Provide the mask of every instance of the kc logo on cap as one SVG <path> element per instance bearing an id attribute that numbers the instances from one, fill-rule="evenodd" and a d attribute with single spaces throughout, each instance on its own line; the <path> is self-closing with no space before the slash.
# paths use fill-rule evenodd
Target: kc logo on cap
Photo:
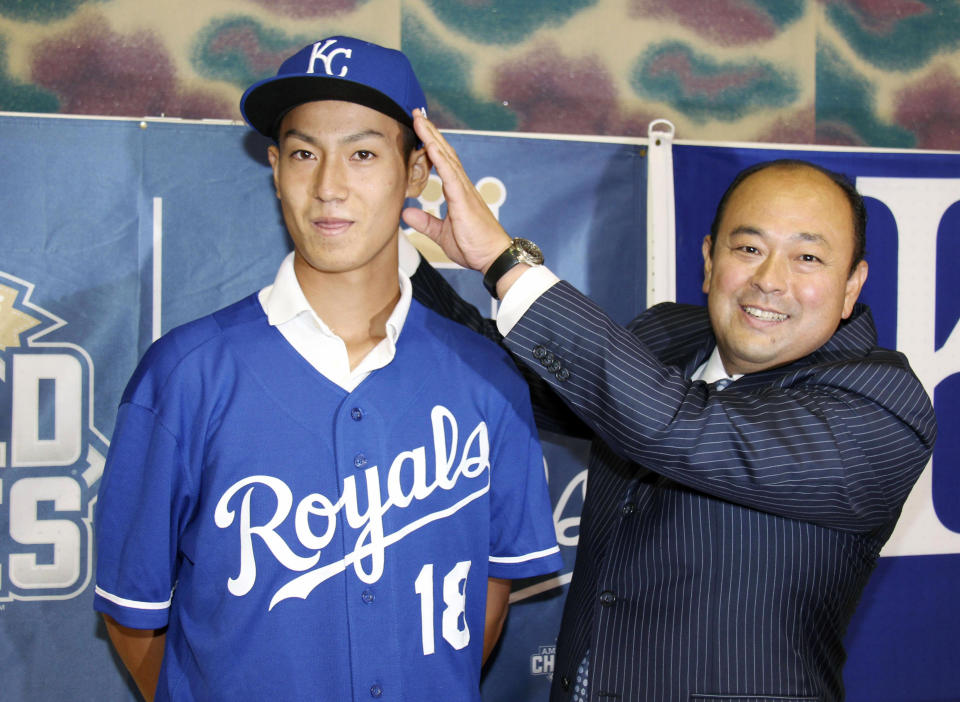
<path id="1" fill-rule="evenodd" d="M 407 57 L 399 51 L 347 36 L 335 36 L 322 39 L 305 47 L 283 62 L 275 76 L 260 81 L 248 88 L 241 99 L 240 108 L 245 120 L 260 133 L 274 138 L 283 116 L 291 109 L 303 103 L 319 100 L 339 100 L 357 103 L 381 112 L 412 128 L 412 111 L 418 108 L 426 110 L 426 98 Z"/>
<path id="2" fill-rule="evenodd" d="M 306 73 L 316 73 L 315 67 L 318 59 L 323 63 L 324 72 L 329 76 L 346 77 L 348 72 L 348 66 L 344 63 L 339 73 L 334 73 L 333 60 L 338 56 L 342 56 L 348 60 L 352 55 L 351 49 L 341 47 L 337 48 L 332 48 L 337 44 L 337 39 L 333 38 L 319 41 L 313 45 L 313 49 L 310 55 Z"/>

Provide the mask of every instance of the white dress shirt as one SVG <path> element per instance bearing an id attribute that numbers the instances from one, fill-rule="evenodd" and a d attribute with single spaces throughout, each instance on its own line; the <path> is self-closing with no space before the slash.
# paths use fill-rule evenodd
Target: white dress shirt
<path id="1" fill-rule="evenodd" d="M 259 291 L 258 300 L 266 313 L 269 324 L 276 327 L 292 347 L 321 374 L 348 392 L 352 392 L 371 372 L 389 364 L 395 356 L 396 343 L 404 324 L 412 298 L 412 287 L 408 276 L 402 270 L 398 271 L 400 298 L 386 323 L 386 336 L 351 371 L 346 345 L 311 308 L 297 280 L 293 265 L 294 254 L 292 251 L 283 261 L 272 284 Z"/>

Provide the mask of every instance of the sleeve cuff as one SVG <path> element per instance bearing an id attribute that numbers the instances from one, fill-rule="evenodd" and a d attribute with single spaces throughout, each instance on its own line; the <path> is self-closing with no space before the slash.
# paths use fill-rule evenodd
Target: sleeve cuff
<path id="1" fill-rule="evenodd" d="M 536 553 L 518 557 L 490 557 L 488 567 L 488 576 L 514 580 L 519 578 L 534 577 L 563 570 L 564 564 L 557 545 L 552 547 Z"/>
<path id="2" fill-rule="evenodd" d="M 169 612 L 171 601 L 161 602 L 147 602 L 131 600 L 119 597 L 108 592 L 97 586 L 94 595 L 94 609 L 110 616 L 121 625 L 138 629 L 158 629 L 167 625 L 169 620 Z"/>
<path id="3" fill-rule="evenodd" d="M 545 266 L 533 266 L 519 277 L 506 293 L 499 307 L 496 320 L 498 329 L 503 336 L 507 335 L 535 301 L 560 279 Z"/>

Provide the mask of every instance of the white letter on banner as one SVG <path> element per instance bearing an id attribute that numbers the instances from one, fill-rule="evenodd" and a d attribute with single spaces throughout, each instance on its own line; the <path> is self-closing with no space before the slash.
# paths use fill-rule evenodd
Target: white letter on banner
<path id="1" fill-rule="evenodd" d="M 23 545 L 53 545 L 53 563 L 40 564 L 36 553 L 14 553 L 9 556 L 9 579 L 17 588 L 66 588 L 77 582 L 81 576 L 81 531 L 75 522 L 65 519 L 43 519 L 38 513 L 39 502 L 53 501 L 55 511 L 77 512 L 82 508 L 80 488 L 76 480 L 65 476 L 44 477 L 20 479 L 10 487 L 9 533 L 13 540 Z"/>
<path id="2" fill-rule="evenodd" d="M 960 371 L 960 334 L 955 326 L 941 350 L 935 349 L 936 251 L 939 224 L 947 209 L 960 199 L 960 179 L 863 177 L 857 179 L 857 188 L 862 195 L 878 199 L 888 207 L 896 222 L 899 237 L 898 268 L 897 349 L 906 354 L 930 396 L 942 380 Z M 881 552 L 881 556 L 899 556 L 960 553 L 960 534 L 949 529 L 937 517 L 932 499 L 932 459 L 921 475 L 906 502 L 894 533 Z"/>
<path id="3" fill-rule="evenodd" d="M 82 417 L 82 369 L 78 360 L 69 354 L 16 354 L 13 360 L 12 382 L 11 464 L 15 467 L 58 466 L 72 465 L 80 458 L 83 438 Z M 39 391 L 41 379 L 54 380 L 54 406 L 53 439 L 39 439 L 40 416 Z"/>

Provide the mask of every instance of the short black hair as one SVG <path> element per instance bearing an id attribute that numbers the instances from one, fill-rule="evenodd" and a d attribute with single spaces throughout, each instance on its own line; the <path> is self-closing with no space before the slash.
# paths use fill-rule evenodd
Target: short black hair
<path id="1" fill-rule="evenodd" d="M 402 141 L 401 150 L 405 163 L 408 163 L 411 155 L 416 148 L 420 145 L 420 141 L 414 130 L 409 126 L 401 122 L 400 125 Z"/>
<path id="2" fill-rule="evenodd" d="M 813 163 L 799 159 L 778 159 L 755 164 L 740 171 L 725 191 L 720 200 L 710 228 L 711 243 L 710 254 L 712 259 L 719 227 L 730 198 L 742 182 L 754 174 L 772 167 L 793 168 L 810 168 L 826 176 L 839 187 L 846 197 L 850 205 L 853 217 L 854 243 L 853 257 L 849 271 L 851 275 L 859 263 L 864 259 L 866 251 L 866 227 L 867 215 L 863 199 L 849 178 L 843 174 L 835 172 Z"/>

